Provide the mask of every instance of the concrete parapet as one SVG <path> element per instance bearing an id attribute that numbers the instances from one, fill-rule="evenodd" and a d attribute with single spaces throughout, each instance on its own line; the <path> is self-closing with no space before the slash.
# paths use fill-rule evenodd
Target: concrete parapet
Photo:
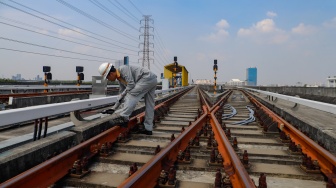
<path id="1" fill-rule="evenodd" d="M 12 177 L 17 175 L 41 163 L 54 155 L 66 150 L 78 144 L 75 138 L 75 133 L 64 131 L 58 134 L 52 135 L 48 137 L 42 139 L 38 141 L 29 143 L 22 146 L 21 147 L 6 151 L 0 154 L 0 183 L 5 181 Z"/>
<path id="2" fill-rule="evenodd" d="M 254 87 L 250 86 L 249 88 L 272 92 L 287 95 L 294 96 L 298 96 L 301 98 L 303 98 L 318 101 L 327 103 L 336 104 L 336 88 L 318 87 L 270 87 L 258 86 Z"/>
<path id="3" fill-rule="evenodd" d="M 314 125 L 314 123 L 307 121 L 304 117 L 300 117 L 294 116 L 291 110 L 280 108 L 277 106 L 265 100 L 264 100 L 257 96 L 255 96 L 260 102 L 280 116 L 288 122 L 289 122 L 302 132 L 306 133 L 309 137 L 317 143 L 322 143 L 324 148 L 325 148 L 329 151 L 334 154 L 336 154 L 336 136 L 332 129 L 324 128 Z"/>

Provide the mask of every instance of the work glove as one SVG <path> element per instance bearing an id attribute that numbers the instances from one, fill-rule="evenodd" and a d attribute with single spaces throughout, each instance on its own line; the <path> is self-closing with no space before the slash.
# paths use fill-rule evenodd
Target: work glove
<path id="1" fill-rule="evenodd" d="M 113 109 L 115 110 L 118 109 L 119 105 L 120 107 L 121 102 L 126 95 L 126 93 L 127 95 L 126 90 L 117 96 L 117 100 L 112 108 Z"/>
<path id="2" fill-rule="evenodd" d="M 115 111 L 115 109 L 111 109 L 113 108 L 101 111 L 102 114 L 113 114 Z"/>

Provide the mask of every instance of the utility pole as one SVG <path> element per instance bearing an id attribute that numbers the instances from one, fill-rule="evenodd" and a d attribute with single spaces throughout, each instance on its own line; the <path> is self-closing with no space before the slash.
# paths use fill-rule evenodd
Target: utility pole
<path id="1" fill-rule="evenodd" d="M 177 80 L 177 76 L 176 78 L 177 74 L 177 70 L 178 66 L 177 60 L 177 56 L 174 56 L 174 66 L 173 79 L 172 77 L 173 81 L 172 79 L 173 85 L 173 87 L 176 88 Z"/>
<path id="2" fill-rule="evenodd" d="M 215 59 L 214 62 L 213 71 L 214 69 L 214 94 L 216 94 L 216 85 L 217 87 L 216 82 L 217 78 L 216 74 L 218 69 L 217 63 L 217 59 Z"/>
<path id="3" fill-rule="evenodd" d="M 154 59 L 149 57 L 149 53 L 152 52 L 154 57 L 154 51 L 149 49 L 151 45 L 153 49 L 154 47 L 154 43 L 150 42 L 149 38 L 152 36 L 154 40 L 154 35 L 149 32 L 149 31 L 151 28 L 153 32 L 154 31 L 154 27 L 149 25 L 154 23 L 154 20 L 150 18 L 152 16 L 150 15 L 143 15 L 144 18 L 140 21 L 141 26 L 139 32 L 143 31 L 143 33 L 141 35 L 140 33 L 139 40 L 142 36 L 144 40 L 143 43 L 138 44 L 142 46 L 142 50 L 143 51 L 139 51 L 140 54 L 142 52 L 143 56 L 142 57 L 142 67 L 145 67 L 149 69 L 150 71 L 150 61 L 153 61 L 154 63 Z"/>

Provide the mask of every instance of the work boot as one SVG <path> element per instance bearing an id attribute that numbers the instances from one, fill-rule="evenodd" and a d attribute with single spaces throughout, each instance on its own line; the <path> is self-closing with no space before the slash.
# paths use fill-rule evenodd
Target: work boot
<path id="1" fill-rule="evenodd" d="M 139 132 L 139 134 L 152 135 L 152 131 L 149 131 L 145 129 L 141 129 L 143 130 L 139 130 L 138 134 Z"/>
<path id="2" fill-rule="evenodd" d="M 122 116 L 117 116 L 117 117 L 109 121 L 110 124 L 113 125 L 119 125 L 120 127 L 127 128 L 128 126 L 128 124 L 129 120 Z"/>

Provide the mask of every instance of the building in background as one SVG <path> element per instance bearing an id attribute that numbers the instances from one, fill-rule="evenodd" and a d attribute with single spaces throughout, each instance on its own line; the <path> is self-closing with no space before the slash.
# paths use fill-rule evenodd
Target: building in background
<path id="1" fill-rule="evenodd" d="M 23 80 L 23 77 L 22 79 L 21 74 L 17 74 L 16 76 L 12 76 L 12 80 Z"/>
<path id="2" fill-rule="evenodd" d="M 197 79 L 195 82 L 195 84 L 205 84 L 209 85 L 212 84 L 212 81 L 207 79 Z"/>
<path id="3" fill-rule="evenodd" d="M 232 79 L 226 83 L 226 85 L 231 86 L 244 86 L 245 84 L 245 82 L 240 80 L 241 79 Z"/>
<path id="4" fill-rule="evenodd" d="M 255 67 L 251 68 L 247 68 L 246 71 L 246 85 L 249 86 L 257 86 L 257 68 Z"/>
<path id="5" fill-rule="evenodd" d="M 327 81 L 327 87 L 336 87 L 336 76 L 332 77 L 333 76 L 329 76 L 327 79 L 328 83 Z"/>

